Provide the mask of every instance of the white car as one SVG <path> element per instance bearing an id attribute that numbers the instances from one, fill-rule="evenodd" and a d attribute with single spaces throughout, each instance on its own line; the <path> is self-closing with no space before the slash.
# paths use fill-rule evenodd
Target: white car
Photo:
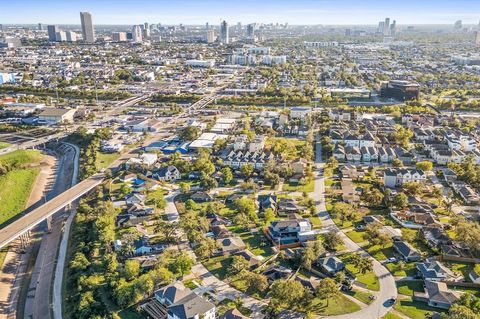
<path id="1" fill-rule="evenodd" d="M 391 257 L 387 259 L 386 262 L 389 263 L 393 263 L 397 261 L 398 260 L 394 257 Z"/>

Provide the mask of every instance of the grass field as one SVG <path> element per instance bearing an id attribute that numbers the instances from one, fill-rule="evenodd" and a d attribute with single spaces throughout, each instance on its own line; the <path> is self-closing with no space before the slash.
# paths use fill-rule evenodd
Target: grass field
<path id="1" fill-rule="evenodd" d="M 305 192 L 310 193 L 314 191 L 314 179 L 310 180 L 304 185 L 293 183 L 285 182 L 283 185 L 283 191 L 296 192 Z"/>
<path id="2" fill-rule="evenodd" d="M 396 310 L 413 319 L 425 319 L 429 315 L 434 312 L 442 312 L 442 309 L 429 307 L 426 303 L 422 302 L 413 301 L 412 298 L 405 298 L 407 299 L 398 300 L 394 307 Z"/>
<path id="3" fill-rule="evenodd" d="M 371 297 L 369 296 L 373 295 L 366 292 L 358 290 L 351 290 L 346 293 L 349 295 L 366 304 L 369 304 L 373 302 L 373 300 L 369 298 Z"/>
<path id="4" fill-rule="evenodd" d="M 388 313 L 382 318 L 385 319 L 401 319 L 403 318 L 393 313 Z"/>
<path id="5" fill-rule="evenodd" d="M 42 159 L 42 155 L 39 151 L 31 150 L 19 150 L 0 156 L 0 163 L 6 166 L 20 165 L 25 165 L 33 163 L 38 162 Z"/>
<path id="6" fill-rule="evenodd" d="M 9 220 L 24 210 L 31 192 L 35 180 L 39 172 L 39 168 L 29 168 L 27 169 L 20 169 L 9 172 L 7 174 L 0 176 L 0 225 L 2 225 Z"/>
<path id="7" fill-rule="evenodd" d="M 424 290 L 422 281 L 408 281 L 404 280 L 406 281 L 401 281 L 396 283 L 398 291 L 401 294 L 409 296 L 413 296 L 414 291 L 415 292 L 423 292 Z"/>
<path id="8" fill-rule="evenodd" d="M 120 157 L 121 153 L 107 153 L 97 152 L 95 165 L 97 170 L 100 170 L 106 168 L 116 160 Z"/>
<path id="9" fill-rule="evenodd" d="M 1 142 L 0 140 L 0 149 L 4 149 L 10 146 L 11 144 L 5 142 Z"/>
<path id="10" fill-rule="evenodd" d="M 399 263 L 389 263 L 385 265 L 388 270 L 395 276 L 403 277 L 410 276 L 414 276 L 416 273 L 416 264 L 414 263 L 408 263 L 404 264 L 403 269 L 401 269 Z"/>
<path id="11" fill-rule="evenodd" d="M 308 309 L 316 314 L 323 315 L 337 315 L 350 313 L 358 311 L 361 309 L 360 306 L 350 300 L 346 297 L 341 294 L 336 297 L 330 298 L 328 302 L 328 307 L 327 304 L 327 300 L 323 300 L 316 298 L 313 300 L 311 309 Z"/>
<path id="12" fill-rule="evenodd" d="M 346 234 L 350 239 L 356 243 L 361 243 L 365 241 L 364 236 L 365 232 L 360 232 L 353 230 L 346 233 Z"/>

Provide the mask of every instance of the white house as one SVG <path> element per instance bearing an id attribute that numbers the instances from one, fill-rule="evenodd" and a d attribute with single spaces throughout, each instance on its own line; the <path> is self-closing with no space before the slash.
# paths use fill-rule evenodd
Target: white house
<path id="1" fill-rule="evenodd" d="M 161 181 L 175 181 L 180 179 L 181 175 L 179 171 L 175 166 L 171 165 L 162 168 L 153 174 L 154 177 Z"/>
<path id="2" fill-rule="evenodd" d="M 426 173 L 422 170 L 417 169 L 395 168 L 387 168 L 384 172 L 384 184 L 386 187 L 393 188 L 400 186 L 407 182 L 425 182 L 427 178 Z"/>

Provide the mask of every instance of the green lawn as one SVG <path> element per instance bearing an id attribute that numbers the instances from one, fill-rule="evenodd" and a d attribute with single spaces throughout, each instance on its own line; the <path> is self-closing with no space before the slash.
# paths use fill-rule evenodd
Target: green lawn
<path id="1" fill-rule="evenodd" d="M 373 257 L 379 261 L 383 261 L 387 259 L 387 258 L 394 257 L 394 251 L 391 243 L 384 247 L 377 245 L 371 246 L 367 248 L 368 253 Z"/>
<path id="2" fill-rule="evenodd" d="M 314 229 L 315 228 L 321 228 L 321 221 L 319 217 L 311 217 L 309 218 L 311 223 Z"/>
<path id="3" fill-rule="evenodd" d="M 0 226 L 24 210 L 27 203 L 36 178 L 39 172 L 39 168 L 30 168 L 26 169 L 20 169 L 11 171 L 4 175 L 0 176 Z"/>
<path id="4" fill-rule="evenodd" d="M 111 165 L 114 161 L 118 159 L 121 155 L 120 153 L 106 153 L 98 152 L 97 151 L 96 156 L 95 166 L 97 170 L 101 170 Z"/>
<path id="5" fill-rule="evenodd" d="M 203 262 L 203 264 L 213 275 L 222 280 L 226 278 L 227 276 L 227 270 L 230 265 L 231 261 L 231 258 L 227 257 L 219 256 L 220 257 L 215 257 L 210 259 Z"/>
<path id="6" fill-rule="evenodd" d="M 373 302 L 373 300 L 369 297 L 373 295 L 371 294 L 363 291 L 357 290 L 351 290 L 346 293 L 349 295 L 366 304 L 369 304 Z"/>
<path id="7" fill-rule="evenodd" d="M 305 192 L 310 193 L 314 191 L 314 184 L 315 184 L 313 179 L 311 179 L 304 185 L 293 183 L 285 182 L 283 185 L 283 191 L 294 192 Z"/>
<path id="8" fill-rule="evenodd" d="M 322 300 L 318 298 L 315 298 L 312 303 L 312 307 L 309 310 L 317 314 L 322 315 L 337 315 L 351 313 L 358 311 L 361 309 L 359 305 L 353 302 L 346 297 L 342 293 L 336 297 L 330 298 L 328 302 L 328 307 L 327 304 L 327 300 Z"/>
<path id="9" fill-rule="evenodd" d="M 42 155 L 39 151 L 33 150 L 18 150 L 13 152 L 0 156 L 0 163 L 6 166 L 19 165 L 23 165 L 38 162 L 42 160 Z"/>
<path id="10" fill-rule="evenodd" d="M 230 230 L 232 231 L 244 241 L 248 248 L 253 254 L 257 255 L 261 255 L 265 257 L 271 256 L 273 253 L 270 242 L 265 238 L 261 230 L 259 228 L 258 233 L 252 234 L 250 230 L 246 230 L 236 227 L 231 227 Z M 262 242 L 262 237 L 264 239 Z"/>
<path id="11" fill-rule="evenodd" d="M 446 263 L 447 268 L 448 267 L 455 273 L 463 275 L 463 276 L 466 280 L 470 281 L 469 276 L 470 272 L 474 269 L 475 265 L 476 264 L 470 263 L 453 262 L 450 262 Z"/>
<path id="12" fill-rule="evenodd" d="M 393 313 L 388 313 L 382 318 L 385 319 L 403 319 L 403 317 L 401 317 Z"/>
<path id="13" fill-rule="evenodd" d="M 347 232 L 346 234 L 350 239 L 356 243 L 361 243 L 365 241 L 365 240 L 364 236 L 365 232 L 361 232 L 354 230 Z"/>
<path id="14" fill-rule="evenodd" d="M 361 283 L 365 285 L 366 286 L 365 288 L 375 291 L 379 291 L 380 287 L 379 281 L 377 277 L 373 271 L 368 272 L 365 274 L 360 273 L 353 265 L 349 263 L 350 257 L 351 259 L 351 254 L 343 254 L 345 255 L 338 256 L 345 264 L 346 269 L 352 273 L 357 277 L 356 281 Z"/>
<path id="15" fill-rule="evenodd" d="M 389 263 L 385 265 L 390 272 L 395 276 L 402 277 L 410 276 L 414 276 L 416 273 L 416 264 L 414 263 L 405 263 L 403 267 L 403 269 L 401 269 L 399 263 Z"/>
<path id="16" fill-rule="evenodd" d="M 444 312 L 439 308 L 433 308 L 428 306 L 427 303 L 414 301 L 410 297 L 405 299 L 399 300 L 398 299 L 394 307 L 396 310 L 413 319 L 425 319 L 427 315 L 429 315 L 433 312 Z"/>
<path id="17" fill-rule="evenodd" d="M 398 292 L 401 294 L 409 296 L 413 296 L 414 291 L 415 292 L 424 292 L 423 282 L 421 281 L 408 281 L 404 280 L 406 281 L 401 281 L 396 283 Z"/>
<path id="18" fill-rule="evenodd" d="M 4 149 L 10 146 L 11 146 L 11 144 L 4 142 L 0 141 L 0 149 Z"/>

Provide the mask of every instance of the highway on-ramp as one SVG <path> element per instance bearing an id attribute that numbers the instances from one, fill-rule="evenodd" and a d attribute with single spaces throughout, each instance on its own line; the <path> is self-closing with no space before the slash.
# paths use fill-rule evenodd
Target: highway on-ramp
<path id="1" fill-rule="evenodd" d="M 100 184 L 103 180 L 105 176 L 103 173 L 99 173 L 92 176 L 79 183 L 74 187 L 60 194 L 49 201 L 13 222 L 0 230 L 0 248 L 5 246 L 19 236 L 27 232 L 47 218 L 60 210 L 68 204 L 81 197 Z"/>

